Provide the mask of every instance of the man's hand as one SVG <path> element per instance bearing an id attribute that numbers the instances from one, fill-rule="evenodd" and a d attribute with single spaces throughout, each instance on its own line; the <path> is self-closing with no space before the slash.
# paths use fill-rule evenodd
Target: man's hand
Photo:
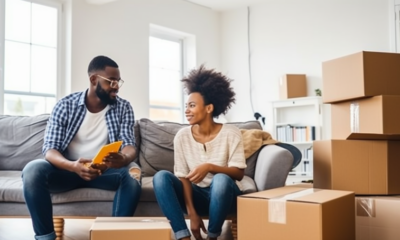
<path id="1" fill-rule="evenodd" d="M 106 165 L 102 163 L 93 163 L 88 166 L 94 169 L 98 170 L 102 173 L 106 170 L 108 169 L 107 165 Z"/>
<path id="2" fill-rule="evenodd" d="M 87 167 L 87 164 L 89 164 L 93 161 L 90 159 L 79 158 L 77 161 L 74 161 L 73 168 L 75 173 L 76 173 L 83 179 L 87 181 L 90 181 L 101 175 L 101 174 L 100 170 L 94 169 L 90 167 Z"/>
<path id="3" fill-rule="evenodd" d="M 103 163 L 109 168 L 121 168 L 125 166 L 126 166 L 126 164 L 127 160 L 125 155 L 121 153 L 111 152 L 103 159 Z"/>
<path id="4" fill-rule="evenodd" d="M 204 223 L 200 216 L 196 215 L 190 217 L 191 231 L 196 240 L 203 240 L 203 239 L 201 235 L 200 229 L 205 233 L 207 234 L 207 231 L 204 225 Z"/>
<path id="5" fill-rule="evenodd" d="M 186 177 L 189 181 L 194 183 L 196 184 L 202 181 L 209 172 L 209 166 L 211 166 L 207 163 L 205 163 L 198 166 L 191 171 L 190 172 Z"/>

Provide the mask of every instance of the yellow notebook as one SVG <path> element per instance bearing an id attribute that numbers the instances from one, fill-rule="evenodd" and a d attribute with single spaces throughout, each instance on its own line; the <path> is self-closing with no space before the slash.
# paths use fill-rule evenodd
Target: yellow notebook
<path id="1" fill-rule="evenodd" d="M 118 151 L 122 144 L 122 141 L 118 141 L 109 144 L 102 147 L 97 154 L 93 159 L 92 163 L 96 164 L 100 164 L 103 162 L 103 158 L 109 154 L 109 153 L 114 152 L 118 152 Z"/>

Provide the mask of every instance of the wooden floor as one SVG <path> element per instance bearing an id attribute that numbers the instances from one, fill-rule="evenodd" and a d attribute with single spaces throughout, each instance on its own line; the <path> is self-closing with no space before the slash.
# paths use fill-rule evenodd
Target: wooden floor
<path id="1" fill-rule="evenodd" d="M 34 235 L 32 227 L 31 220 L 27 218 L 16 219 L 12 218 L 0 218 L 0 240 L 25 240 L 34 239 Z M 64 234 L 63 240 L 89 240 L 89 230 L 94 220 L 95 219 L 65 219 Z M 230 222 L 226 221 L 223 227 L 221 236 L 217 239 L 222 240 L 233 240 L 232 235 L 230 231 Z M 207 228 L 208 221 L 206 219 L 204 222 Z M 188 226 L 190 227 L 189 221 L 187 221 Z M 204 239 L 207 236 L 203 235 Z M 193 240 L 195 239 L 192 237 Z"/>

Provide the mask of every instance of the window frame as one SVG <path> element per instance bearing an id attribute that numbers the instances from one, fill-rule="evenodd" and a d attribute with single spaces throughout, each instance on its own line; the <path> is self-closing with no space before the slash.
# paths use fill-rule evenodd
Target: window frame
<path id="1" fill-rule="evenodd" d="M 0 77 L 0 114 L 4 114 L 4 106 L 5 94 L 15 94 L 27 96 L 54 97 L 57 102 L 63 93 L 61 80 L 62 72 L 62 61 L 63 45 L 62 36 L 64 23 L 63 22 L 63 10 L 64 0 L 20 0 L 23 1 L 46 6 L 55 8 L 57 11 L 57 46 L 56 55 L 57 53 L 56 62 L 57 60 L 56 69 L 56 83 L 55 94 L 38 93 L 19 91 L 13 91 L 5 90 L 5 78 L 4 74 L 5 58 L 5 11 L 6 0 L 0 0 L 0 16 L 2 16 L 0 19 L 0 57 Z"/>

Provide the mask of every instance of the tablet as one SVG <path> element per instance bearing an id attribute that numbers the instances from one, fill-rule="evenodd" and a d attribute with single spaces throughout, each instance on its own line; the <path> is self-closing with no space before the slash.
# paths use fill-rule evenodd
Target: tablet
<path id="1" fill-rule="evenodd" d="M 104 157 L 108 155 L 109 153 L 114 152 L 118 152 L 122 144 L 122 141 L 118 141 L 106 145 L 102 147 L 92 161 L 92 164 L 102 164 L 103 162 Z"/>

